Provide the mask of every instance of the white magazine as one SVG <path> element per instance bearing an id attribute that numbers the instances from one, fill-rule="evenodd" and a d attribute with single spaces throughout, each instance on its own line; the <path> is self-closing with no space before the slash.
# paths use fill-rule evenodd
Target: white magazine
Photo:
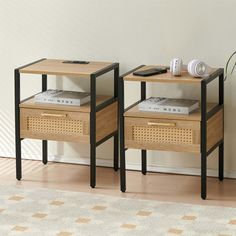
<path id="1" fill-rule="evenodd" d="M 90 93 L 82 92 L 69 91 L 61 90 L 54 90 L 50 89 L 48 90 L 43 92 L 39 94 L 35 95 L 35 102 L 42 103 L 62 104 L 63 105 L 75 105 L 80 106 L 90 101 Z"/>
<path id="2" fill-rule="evenodd" d="M 158 112 L 171 113 L 184 114 L 188 114 L 195 110 L 199 107 L 199 101 L 195 100 L 183 99 L 176 99 L 166 98 L 156 97 L 152 97 L 139 103 L 139 110 L 144 111 Z"/>

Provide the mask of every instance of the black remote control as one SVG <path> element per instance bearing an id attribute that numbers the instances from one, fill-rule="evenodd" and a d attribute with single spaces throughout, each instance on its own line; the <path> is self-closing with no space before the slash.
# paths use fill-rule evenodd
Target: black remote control
<path id="1" fill-rule="evenodd" d="M 145 76 L 143 77 L 147 76 L 150 76 L 158 74 L 167 73 L 167 69 L 169 68 L 150 68 L 152 69 L 148 69 L 139 71 L 133 73 L 133 75 L 140 76 Z"/>
<path id="2" fill-rule="evenodd" d="M 72 61 L 63 61 L 63 63 L 72 64 L 89 64 L 89 62 L 87 61 L 79 61 L 76 60 Z"/>

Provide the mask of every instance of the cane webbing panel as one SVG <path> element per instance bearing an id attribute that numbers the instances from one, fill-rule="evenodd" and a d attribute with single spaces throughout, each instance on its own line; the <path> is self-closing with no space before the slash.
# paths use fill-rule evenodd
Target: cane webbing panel
<path id="1" fill-rule="evenodd" d="M 152 143 L 150 142 L 164 143 L 185 144 L 192 144 L 193 142 L 193 131 L 190 129 L 188 129 L 168 127 L 148 126 L 133 126 L 132 128 L 132 132 L 133 140 L 136 141 L 147 142 Z"/>
<path id="2" fill-rule="evenodd" d="M 39 133 L 50 134 L 71 135 L 82 135 L 83 133 L 83 121 L 79 120 L 75 120 L 66 118 L 54 118 L 40 117 L 35 117 L 31 116 L 33 117 L 27 117 L 27 130 L 32 132 L 36 134 Z"/>

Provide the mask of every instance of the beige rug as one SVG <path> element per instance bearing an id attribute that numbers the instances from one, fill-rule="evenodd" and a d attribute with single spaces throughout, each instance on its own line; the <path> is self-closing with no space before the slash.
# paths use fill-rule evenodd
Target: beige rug
<path id="1" fill-rule="evenodd" d="M 148 236 L 157 235 L 180 235 L 193 236 L 191 235 L 217 236 L 236 235 L 236 209 L 232 208 L 204 206 L 186 204 L 151 201 L 113 197 L 101 195 L 75 192 L 68 192 L 37 188 L 25 189 L 22 187 L 0 185 L 0 236 L 13 235 L 24 235 L 43 236 L 51 235 L 56 236 L 89 235 L 93 236 L 120 235 Z"/>

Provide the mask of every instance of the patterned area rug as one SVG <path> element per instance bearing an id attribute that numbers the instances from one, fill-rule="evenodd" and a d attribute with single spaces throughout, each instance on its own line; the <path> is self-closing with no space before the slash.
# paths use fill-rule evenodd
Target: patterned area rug
<path id="1" fill-rule="evenodd" d="M 113 197 L 101 195 L 61 191 L 37 188 L 27 189 L 20 187 L 0 185 L 0 235 L 3 236 L 9 235 L 58 236 L 86 235 L 90 236 L 123 235 L 141 236 L 164 235 L 185 235 L 189 236 L 194 235 L 198 236 L 200 235 L 209 236 L 213 235 L 220 236 L 236 235 L 236 209 L 232 208 L 204 206 L 186 204 L 151 201 Z"/>

